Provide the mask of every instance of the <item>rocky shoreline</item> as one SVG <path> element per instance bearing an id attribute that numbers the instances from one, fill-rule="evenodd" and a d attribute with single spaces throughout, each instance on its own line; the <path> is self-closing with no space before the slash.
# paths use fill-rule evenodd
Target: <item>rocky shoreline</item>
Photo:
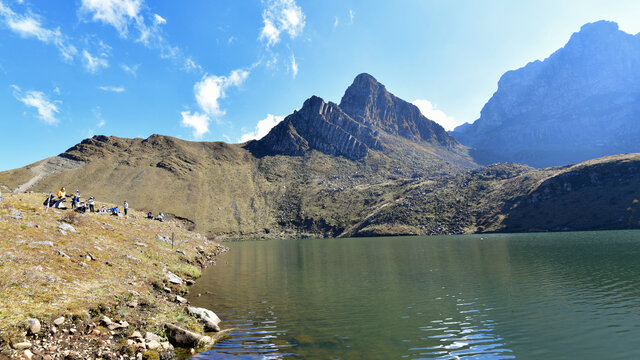
<path id="1" fill-rule="evenodd" d="M 217 341 L 227 336 L 230 330 L 221 330 L 219 326 L 221 320 L 210 310 L 188 306 L 188 301 L 181 295 L 185 295 L 183 284 L 194 285 L 195 279 L 183 279 L 167 270 L 162 289 L 158 284 L 153 284 L 155 298 L 177 311 L 182 310 L 204 325 L 204 330 L 212 333 L 200 334 L 169 323 L 163 324 L 164 331 L 148 331 L 157 328 L 157 324 L 153 324 L 153 313 L 149 311 L 149 304 L 144 301 L 140 302 L 135 299 L 136 294 L 132 294 L 131 299 L 125 299 L 111 308 L 103 309 L 99 308 L 86 310 L 85 316 L 63 316 L 47 319 L 30 318 L 14 326 L 13 336 L 0 338 L 0 359 L 15 359 L 20 358 L 37 360 L 72 359 L 167 359 L 185 358 L 190 355 L 210 349 Z M 227 247 L 218 244 L 213 253 L 206 254 L 202 251 L 201 264 L 202 268 L 215 264 L 217 256 L 228 251 Z M 134 315 L 126 316 L 119 315 L 123 309 L 131 309 L 135 311 Z"/>
<path id="2" fill-rule="evenodd" d="M 185 297 L 204 267 L 215 265 L 217 257 L 228 251 L 227 247 L 190 230 L 178 221 L 159 222 L 144 219 L 144 214 L 132 210 L 128 217 L 93 214 L 79 214 L 69 211 L 44 211 L 38 205 L 42 194 L 15 194 L 4 198 L 0 205 L 0 340 L 0 359 L 137 359 L 184 359 L 197 352 L 206 351 L 231 332 L 220 328 L 220 319 L 209 309 L 191 307 Z"/>

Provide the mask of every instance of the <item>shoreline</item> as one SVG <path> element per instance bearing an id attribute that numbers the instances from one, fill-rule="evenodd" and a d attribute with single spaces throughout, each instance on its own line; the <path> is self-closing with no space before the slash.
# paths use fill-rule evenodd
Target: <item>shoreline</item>
<path id="1" fill-rule="evenodd" d="M 214 265 L 218 256 L 226 252 L 228 248 L 197 233 L 187 230 L 179 220 L 162 222 L 145 219 L 143 213 L 131 209 L 127 217 L 93 213 L 79 214 L 70 210 L 44 209 L 41 204 L 46 194 L 23 193 L 6 196 L 0 202 L 0 286 L 3 290 L 0 296 L 0 360 L 16 358 L 37 359 L 166 359 L 185 358 L 198 351 L 206 350 L 229 331 L 206 332 L 211 324 L 188 309 L 189 302 L 184 297 L 201 273 L 201 269 Z M 168 329 L 171 324 L 192 335 L 193 346 L 185 348 Z"/>

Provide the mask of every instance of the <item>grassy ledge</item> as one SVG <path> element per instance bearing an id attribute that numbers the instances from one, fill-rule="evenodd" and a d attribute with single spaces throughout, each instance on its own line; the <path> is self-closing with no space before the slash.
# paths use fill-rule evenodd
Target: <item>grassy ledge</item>
<path id="1" fill-rule="evenodd" d="M 163 324 L 170 323 L 198 333 L 203 333 L 203 326 L 185 310 L 186 300 L 180 296 L 188 292 L 188 284 L 200 275 L 200 269 L 215 262 L 215 256 L 226 251 L 225 247 L 197 233 L 187 230 L 188 225 L 174 220 L 163 222 L 146 219 L 143 212 L 132 210 L 127 217 L 95 213 L 79 214 L 71 210 L 45 209 L 42 204 L 46 194 L 30 193 L 5 196 L 0 205 L 0 359 L 22 357 L 36 359 L 91 358 L 120 359 L 125 358 L 166 359 L 175 357 L 173 348 L 167 346 Z M 158 335 L 163 347 L 150 349 L 149 343 L 136 337 L 135 331 L 145 334 Z M 38 319 L 42 328 L 36 334 L 30 334 L 25 321 L 30 318 Z M 171 284 L 166 276 L 169 271 L 186 281 L 182 284 Z M 98 203 L 96 208 L 109 204 Z"/>

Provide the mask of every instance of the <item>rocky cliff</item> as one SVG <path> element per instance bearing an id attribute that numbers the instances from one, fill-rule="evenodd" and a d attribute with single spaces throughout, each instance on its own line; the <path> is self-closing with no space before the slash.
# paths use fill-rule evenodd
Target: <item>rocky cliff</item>
<path id="1" fill-rule="evenodd" d="M 396 137 L 420 144 L 440 147 L 438 153 L 456 152 L 463 155 L 464 151 L 454 138 L 445 131 L 441 126 L 422 115 L 417 107 L 393 95 L 371 75 L 363 73 L 357 76 L 352 84 L 346 91 L 339 106 L 331 102 L 327 103 L 316 95 L 305 101 L 301 110 L 294 112 L 262 139 L 248 143 L 246 147 L 258 156 L 281 154 L 286 155 L 302 155 L 311 150 L 316 150 L 329 155 L 340 156 L 353 160 L 361 159 L 367 156 L 370 150 L 382 150 L 397 142 Z"/>
<path id="2" fill-rule="evenodd" d="M 640 36 L 628 34 L 619 30 L 616 23 L 604 21 L 584 25 L 579 32 L 573 34 L 567 44 L 543 61 L 535 61 L 522 68 L 504 74 L 498 84 L 498 89 L 482 110 L 480 118 L 473 123 L 457 127 L 453 133 L 460 142 L 473 148 L 474 158 L 481 163 L 504 162 L 517 162 L 539 167 L 576 163 L 600 156 L 640 151 L 640 122 L 638 118 L 640 111 Z"/>

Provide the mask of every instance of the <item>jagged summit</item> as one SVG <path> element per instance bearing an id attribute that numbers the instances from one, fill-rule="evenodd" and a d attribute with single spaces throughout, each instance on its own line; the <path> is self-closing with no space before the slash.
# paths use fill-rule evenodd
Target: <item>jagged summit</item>
<path id="1" fill-rule="evenodd" d="M 301 155 L 312 149 L 332 155 L 343 156 L 350 159 L 359 159 L 367 156 L 370 150 L 380 150 L 384 148 L 387 135 L 404 138 L 417 143 L 425 143 L 449 149 L 459 146 L 456 140 L 439 125 L 423 116 L 417 107 L 393 95 L 371 75 L 364 73 L 358 75 L 346 91 L 339 105 L 331 102 L 327 103 L 316 95 L 306 100 L 301 110 L 290 115 L 261 140 L 250 142 L 247 146 L 254 154 L 263 155 L 285 154 L 290 155 Z"/>

